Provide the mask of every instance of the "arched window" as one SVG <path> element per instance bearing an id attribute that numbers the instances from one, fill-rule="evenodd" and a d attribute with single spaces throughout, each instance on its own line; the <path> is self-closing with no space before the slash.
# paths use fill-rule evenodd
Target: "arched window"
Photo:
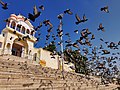
<path id="1" fill-rule="evenodd" d="M 20 30 L 22 25 L 18 24 L 16 30 L 20 32 Z"/>
<path id="2" fill-rule="evenodd" d="M 2 42 L 0 42 L 0 49 L 2 46 Z"/>
<path id="3" fill-rule="evenodd" d="M 29 50 L 29 55 L 31 55 L 31 50 Z"/>
<path id="4" fill-rule="evenodd" d="M 23 25 L 21 33 L 25 34 L 25 27 Z"/>
<path id="5" fill-rule="evenodd" d="M 10 43 L 7 43 L 7 49 L 10 49 L 11 45 Z"/>
<path id="6" fill-rule="evenodd" d="M 13 21 L 12 20 L 11 27 L 11 28 L 15 29 L 16 23 Z"/>
<path id="7" fill-rule="evenodd" d="M 34 53 L 33 56 L 33 60 L 36 61 L 37 61 L 37 53 Z"/>
<path id="8" fill-rule="evenodd" d="M 8 28 L 10 24 L 10 21 L 8 21 L 7 24 Z"/>
<path id="9" fill-rule="evenodd" d="M 28 28 L 26 32 L 28 35 L 30 32 Z"/>
<path id="10" fill-rule="evenodd" d="M 34 31 L 35 30 L 31 31 L 31 35 L 33 36 L 34 32 Z"/>

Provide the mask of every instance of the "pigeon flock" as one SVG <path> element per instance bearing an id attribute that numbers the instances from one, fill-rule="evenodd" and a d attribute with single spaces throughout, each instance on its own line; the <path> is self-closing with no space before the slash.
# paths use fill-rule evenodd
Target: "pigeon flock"
<path id="1" fill-rule="evenodd" d="M 105 77 L 110 83 L 110 80 L 108 80 L 112 77 L 118 76 L 120 72 L 118 67 L 117 65 L 120 60 L 120 50 L 119 52 L 120 45 L 120 41 L 116 42 L 112 41 L 108 41 L 101 37 L 99 40 L 101 42 L 99 46 L 95 46 L 93 45 L 94 41 L 97 37 L 94 33 L 89 30 L 89 28 L 85 28 L 81 30 L 76 29 L 72 32 L 75 33 L 78 37 L 79 35 L 79 38 L 73 41 L 72 41 L 70 32 L 64 33 L 64 31 L 62 28 L 64 21 L 63 19 L 65 15 L 75 17 L 75 21 L 74 24 L 78 26 L 81 24 L 86 22 L 90 20 L 86 17 L 86 14 L 83 14 L 82 18 L 80 17 L 78 13 L 74 13 L 71 9 L 65 9 L 67 10 L 63 10 L 61 14 L 56 15 L 56 19 L 60 22 L 57 29 L 55 28 L 54 27 L 54 23 L 48 19 L 43 20 L 45 21 L 40 22 L 38 26 L 34 27 L 34 31 L 32 32 L 36 31 L 37 33 L 36 39 L 37 38 L 35 46 L 37 43 L 42 42 L 41 36 L 42 32 L 41 31 L 41 27 L 45 26 L 47 29 L 47 35 L 45 35 L 46 40 L 45 42 L 45 46 L 43 47 L 46 47 L 51 44 L 57 45 L 56 46 L 56 48 L 60 47 L 62 43 L 63 45 L 64 43 L 64 49 L 69 56 L 72 56 L 70 55 L 71 50 L 77 50 L 79 53 L 80 54 L 87 57 L 88 58 L 88 62 L 87 63 L 89 66 L 90 71 L 92 75 L 97 75 L 103 77 L 101 78 Z M 28 13 L 28 17 L 24 19 L 26 20 L 28 19 L 35 23 L 35 21 L 39 16 L 40 18 L 41 13 L 44 13 L 45 8 L 44 5 L 41 5 L 37 7 L 35 4 L 33 7 L 33 13 Z M 104 34 L 106 30 L 103 24 L 101 23 L 100 22 L 96 29 L 96 31 L 100 32 Z M 104 6 L 99 9 L 99 13 L 100 12 L 108 13 L 108 16 L 110 12 L 108 6 Z M 1 4 L 3 9 L 5 10 L 9 9 L 8 6 L 9 5 L 1 0 L 0 0 L 0 4 Z M 56 58 L 53 56 L 57 54 L 57 51 L 55 51 L 49 55 L 51 55 L 51 58 Z M 26 38 L 30 39 L 29 35 L 25 37 L 17 39 L 20 41 L 21 39 L 25 40 Z M 59 42 L 57 41 L 61 38 L 66 36 L 67 40 L 60 40 Z M 4 21 L 8 22 L 9 20 L 7 19 Z M 53 31 L 54 28 L 57 31 Z M 16 33 L 14 32 L 13 32 L 14 34 Z M 57 33 L 54 33 L 55 32 Z"/>

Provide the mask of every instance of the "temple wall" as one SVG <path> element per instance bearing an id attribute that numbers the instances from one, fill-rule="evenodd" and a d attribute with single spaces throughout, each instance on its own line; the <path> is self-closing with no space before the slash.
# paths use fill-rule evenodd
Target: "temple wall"
<path id="1" fill-rule="evenodd" d="M 1 56 L 4 44 L 4 40 L 5 36 L 4 38 L 2 34 L 0 34 L 0 54 Z"/>
<path id="2" fill-rule="evenodd" d="M 42 60 L 46 62 L 46 65 L 44 66 L 49 67 L 56 69 L 58 69 L 58 55 L 55 55 L 55 59 L 50 57 L 52 57 L 50 54 L 51 52 L 45 50 L 44 51 L 41 47 L 40 52 L 41 50 L 40 55 L 40 60 Z"/>

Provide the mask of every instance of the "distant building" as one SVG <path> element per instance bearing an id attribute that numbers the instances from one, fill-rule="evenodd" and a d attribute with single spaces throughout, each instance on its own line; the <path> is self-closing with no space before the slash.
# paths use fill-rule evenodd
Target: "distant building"
<path id="1" fill-rule="evenodd" d="M 56 55 L 55 58 L 56 59 L 52 58 L 51 59 L 50 52 L 45 50 L 44 50 L 41 48 L 35 48 L 34 45 L 35 41 L 36 43 L 36 38 L 34 37 L 35 33 L 35 31 L 32 25 L 29 21 L 30 20 L 25 20 L 25 17 L 21 15 L 17 15 L 17 17 L 15 14 L 11 14 L 11 15 L 8 19 L 6 26 L 2 31 L 2 33 L 0 35 L 0 55 L 5 54 L 14 55 L 19 57 L 23 57 L 27 59 L 35 61 L 39 63 L 44 66 L 54 68 L 54 69 L 58 69 L 59 66 L 60 68 L 59 56 Z M 68 70 L 67 67 L 66 69 Z"/>

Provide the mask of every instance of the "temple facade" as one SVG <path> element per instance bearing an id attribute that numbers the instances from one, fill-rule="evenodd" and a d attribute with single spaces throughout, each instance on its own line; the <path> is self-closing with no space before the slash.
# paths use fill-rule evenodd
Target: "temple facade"
<path id="1" fill-rule="evenodd" d="M 51 58 L 50 52 L 42 49 L 43 48 L 36 48 L 35 49 L 34 44 L 36 41 L 37 40 L 34 35 L 35 35 L 35 31 L 32 24 L 31 24 L 29 20 L 25 20 L 25 17 L 21 15 L 19 15 L 11 14 L 7 21 L 6 26 L 2 31 L 0 35 L 0 55 L 5 54 L 14 55 L 19 57 L 23 57 L 29 60 L 32 60 L 37 62 L 38 63 L 39 63 L 44 66 L 49 67 L 56 69 L 57 69 L 61 66 L 58 65 L 60 65 L 60 61 L 59 56 L 56 55 L 55 58 Z"/>

